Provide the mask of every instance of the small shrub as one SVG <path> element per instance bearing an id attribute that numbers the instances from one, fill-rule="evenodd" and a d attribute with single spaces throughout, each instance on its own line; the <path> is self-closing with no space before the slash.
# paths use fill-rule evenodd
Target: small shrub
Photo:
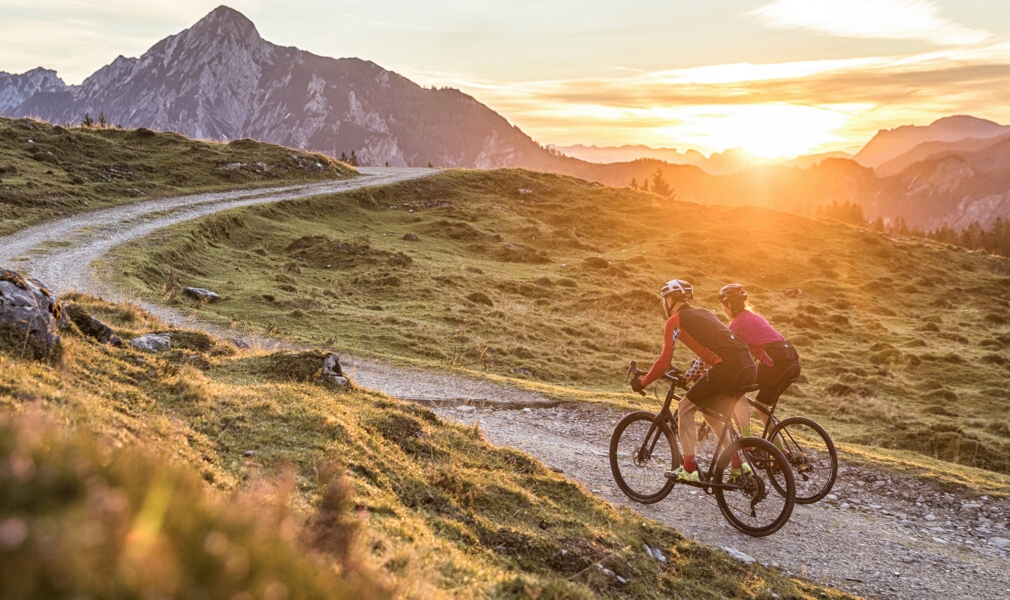
<path id="1" fill-rule="evenodd" d="M 987 354 L 981 358 L 982 362 L 986 364 L 1005 365 L 1009 362 L 1007 358 L 1002 355 L 998 354 Z"/>
<path id="2" fill-rule="evenodd" d="M 853 395 L 856 390 L 851 386 L 841 383 L 834 383 L 825 388 L 826 393 L 832 396 L 839 397 Z"/>
<path id="3" fill-rule="evenodd" d="M 1003 420 L 994 420 L 987 423 L 985 429 L 993 433 L 1004 436 L 1010 436 L 1010 422 Z"/>
<path id="4" fill-rule="evenodd" d="M 199 331 L 170 331 L 169 334 L 173 348 L 189 350 L 199 352 L 206 352 L 215 346 L 215 340 L 207 334 Z"/>
<path id="5" fill-rule="evenodd" d="M 1004 315 L 993 313 L 985 315 L 984 320 L 988 325 L 993 326 L 1007 325 L 1007 319 Z"/>
<path id="6" fill-rule="evenodd" d="M 942 400 L 950 402 L 958 401 L 957 394 L 950 390 L 944 389 L 938 389 L 927 393 L 922 397 L 933 400 Z"/>
<path id="7" fill-rule="evenodd" d="M 494 302 L 487 294 L 483 292 L 477 291 L 478 292 L 473 292 L 467 295 L 466 299 L 475 304 L 485 305 L 490 307 L 494 307 Z"/>
<path id="8" fill-rule="evenodd" d="M 328 354 L 323 352 L 311 351 L 297 353 L 282 351 L 262 357 L 258 357 L 250 361 L 252 367 L 256 372 L 282 380 L 299 383 L 313 381 L 321 376 L 323 363 Z"/>

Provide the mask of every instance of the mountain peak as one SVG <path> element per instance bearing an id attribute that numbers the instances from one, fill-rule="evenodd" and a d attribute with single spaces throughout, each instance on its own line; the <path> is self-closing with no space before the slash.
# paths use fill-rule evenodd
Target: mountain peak
<path id="1" fill-rule="evenodd" d="M 955 142 L 971 138 L 992 138 L 1010 132 L 1010 126 L 1001 125 L 992 121 L 966 115 L 955 115 L 937 119 L 928 126 L 906 125 L 892 129 L 879 131 L 855 156 L 855 160 L 864 166 L 875 168 L 908 152 L 920 144 L 930 142 Z"/>
<path id="2" fill-rule="evenodd" d="M 240 12 L 225 5 L 220 5 L 191 27 L 188 32 L 194 36 L 211 38 L 226 37 L 242 40 L 262 41 L 254 23 Z"/>
<path id="3" fill-rule="evenodd" d="M 927 128 L 943 133 L 950 132 L 954 135 L 959 135 L 965 137 L 993 137 L 1005 127 L 993 121 L 967 115 L 954 115 L 935 120 Z"/>

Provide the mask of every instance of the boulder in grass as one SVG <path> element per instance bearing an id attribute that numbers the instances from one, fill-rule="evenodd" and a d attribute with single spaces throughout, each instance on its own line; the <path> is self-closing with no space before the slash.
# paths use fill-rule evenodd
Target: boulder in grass
<path id="1" fill-rule="evenodd" d="M 133 348 L 143 351 L 152 352 L 157 352 L 171 348 L 171 340 L 169 334 L 160 334 L 152 333 L 130 340 L 129 343 Z"/>
<path id="2" fill-rule="evenodd" d="M 322 370 L 322 376 L 335 384 L 342 387 L 348 385 L 348 381 L 342 372 L 342 368 L 339 362 L 339 356 L 334 353 L 330 353 L 324 360 Z"/>
<path id="3" fill-rule="evenodd" d="M 123 343 L 122 339 L 107 325 L 92 316 L 81 306 L 74 304 L 70 304 L 65 307 L 65 312 L 67 316 L 80 330 L 83 334 L 95 339 L 101 343 L 121 347 Z"/>
<path id="4" fill-rule="evenodd" d="M 61 304 L 56 295 L 49 291 L 41 282 L 24 278 L 20 273 L 0 268 L 0 349 L 13 356 L 35 359 L 58 359 L 58 350 L 61 339 L 56 330 L 66 322 Z"/>
<path id="5" fill-rule="evenodd" d="M 220 300 L 220 296 L 213 291 L 202 288 L 187 287 L 183 289 L 183 294 L 196 299 L 202 302 L 215 302 Z"/>

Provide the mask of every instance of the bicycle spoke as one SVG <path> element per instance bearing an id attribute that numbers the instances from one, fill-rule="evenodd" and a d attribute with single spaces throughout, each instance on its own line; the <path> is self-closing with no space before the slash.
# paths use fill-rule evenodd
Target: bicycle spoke
<path id="1" fill-rule="evenodd" d="M 676 449 L 670 430 L 666 427 L 654 428 L 651 439 L 645 440 L 652 428 L 653 414 L 642 411 L 626 416 L 615 429 L 610 446 L 610 463 L 615 482 L 628 497 L 638 502 L 645 503 L 657 502 L 666 496 L 673 487 L 673 482 L 666 477 L 665 473 L 679 465 L 679 453 Z"/>
<path id="2" fill-rule="evenodd" d="M 735 483 L 739 488 L 716 488 L 715 495 L 723 514 L 734 527 L 750 535 L 763 536 L 778 530 L 788 519 L 792 510 L 795 492 L 791 471 L 780 453 L 765 440 L 754 438 L 743 438 L 731 444 L 719 458 L 715 473 L 716 483 Z M 733 477 L 731 473 L 730 457 L 735 452 L 753 471 L 749 474 Z"/>
<path id="3" fill-rule="evenodd" d="M 793 470 L 797 488 L 796 501 L 805 504 L 818 501 L 830 492 L 837 474 L 837 454 L 832 441 L 822 427 L 813 421 L 804 417 L 791 417 L 782 421 L 775 429 L 777 440 Z"/>

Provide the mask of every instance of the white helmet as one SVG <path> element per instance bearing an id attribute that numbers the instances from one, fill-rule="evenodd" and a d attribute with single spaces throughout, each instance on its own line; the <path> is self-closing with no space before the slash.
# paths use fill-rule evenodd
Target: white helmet
<path id="1" fill-rule="evenodd" d="M 660 296 L 664 298 L 671 296 L 674 301 L 679 301 L 690 302 L 693 298 L 693 287 L 685 280 L 674 279 L 667 282 L 660 291 Z"/>
<path id="2" fill-rule="evenodd" d="M 687 281 L 675 279 L 667 282 L 659 292 L 663 302 L 664 312 L 668 319 L 671 315 L 673 306 L 680 302 L 689 303 L 693 297 L 693 288 Z"/>

